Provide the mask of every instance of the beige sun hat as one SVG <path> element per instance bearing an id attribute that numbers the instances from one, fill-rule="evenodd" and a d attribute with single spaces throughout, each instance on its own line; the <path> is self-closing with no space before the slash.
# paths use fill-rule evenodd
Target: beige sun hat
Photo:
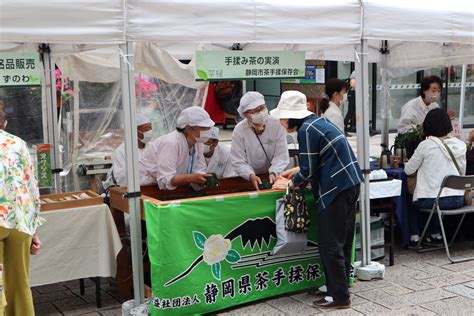
<path id="1" fill-rule="evenodd" d="M 315 114 L 307 109 L 307 101 L 306 96 L 302 93 L 298 91 L 285 91 L 281 96 L 280 100 L 276 109 L 269 112 L 274 117 L 280 119 L 301 119 L 313 114 Z"/>

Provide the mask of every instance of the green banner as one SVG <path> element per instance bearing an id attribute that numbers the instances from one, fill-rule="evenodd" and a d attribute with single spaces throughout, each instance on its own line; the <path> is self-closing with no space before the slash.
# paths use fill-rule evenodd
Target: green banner
<path id="1" fill-rule="evenodd" d="M 44 188 L 52 187 L 51 159 L 51 144 L 36 144 L 37 158 L 37 167 L 39 187 Z"/>
<path id="2" fill-rule="evenodd" d="M 270 255 L 276 242 L 275 221 L 276 201 L 284 195 L 280 192 L 276 193 L 249 194 L 233 197 L 214 197 L 203 200 L 187 201 L 161 206 L 145 201 L 145 207 L 153 296 L 151 311 L 152 315 L 186 314 L 198 314 L 207 313 L 258 300 L 295 291 L 318 287 L 326 283 L 316 242 L 317 228 L 312 194 L 306 195 L 311 217 L 311 226 L 308 236 L 308 243 L 306 252 L 297 254 Z"/>
<path id="3" fill-rule="evenodd" d="M 40 85 L 40 66 L 38 53 L 0 53 L 0 86 L 25 86 Z"/>
<path id="4" fill-rule="evenodd" d="M 237 80 L 248 79 L 271 78 L 275 79 L 280 78 L 305 78 L 305 52 L 285 51 L 195 51 L 195 80 Z"/>

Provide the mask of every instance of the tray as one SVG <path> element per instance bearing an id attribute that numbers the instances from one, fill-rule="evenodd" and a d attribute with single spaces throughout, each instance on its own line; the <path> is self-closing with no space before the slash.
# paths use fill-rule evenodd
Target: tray
<path id="1" fill-rule="evenodd" d="M 42 200 L 41 205 L 41 212 L 63 209 L 81 207 L 95 205 L 99 205 L 103 204 L 103 199 L 100 195 L 90 190 L 74 192 L 69 192 L 54 194 L 41 195 L 40 198 Z M 44 199 L 56 200 L 62 198 L 68 197 L 72 197 L 72 195 L 80 195 L 82 194 L 86 194 L 90 197 L 77 200 L 47 202 L 43 202 Z"/>

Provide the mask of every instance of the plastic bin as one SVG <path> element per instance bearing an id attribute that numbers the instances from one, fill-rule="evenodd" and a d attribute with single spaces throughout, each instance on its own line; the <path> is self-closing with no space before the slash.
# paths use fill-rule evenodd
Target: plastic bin
<path id="1" fill-rule="evenodd" d="M 376 216 L 371 216 L 370 221 L 371 219 L 371 232 L 370 236 L 371 240 L 371 260 L 375 261 L 383 259 L 385 255 L 385 251 L 384 246 L 385 242 L 384 237 L 384 222 L 383 218 Z M 360 223 L 356 221 L 356 261 L 361 261 L 361 246 Z"/>

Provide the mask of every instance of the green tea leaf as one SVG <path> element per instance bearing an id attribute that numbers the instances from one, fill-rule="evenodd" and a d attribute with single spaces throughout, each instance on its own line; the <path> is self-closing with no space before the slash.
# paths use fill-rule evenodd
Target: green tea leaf
<path id="1" fill-rule="evenodd" d="M 202 79 L 203 80 L 207 81 L 208 79 L 208 77 L 206 71 L 202 70 L 197 70 L 198 77 Z"/>
<path id="2" fill-rule="evenodd" d="M 193 231 L 193 235 L 194 241 L 196 245 L 200 250 L 204 250 L 204 246 L 207 238 L 201 233 L 197 231 Z"/>
<path id="3" fill-rule="evenodd" d="M 211 266 L 212 273 L 215 279 L 220 280 L 221 278 L 221 266 L 220 262 L 216 263 Z"/>
<path id="4" fill-rule="evenodd" d="M 236 251 L 232 249 L 228 251 L 228 253 L 225 259 L 226 259 L 227 262 L 232 263 L 237 263 L 241 258 L 240 254 Z"/>

